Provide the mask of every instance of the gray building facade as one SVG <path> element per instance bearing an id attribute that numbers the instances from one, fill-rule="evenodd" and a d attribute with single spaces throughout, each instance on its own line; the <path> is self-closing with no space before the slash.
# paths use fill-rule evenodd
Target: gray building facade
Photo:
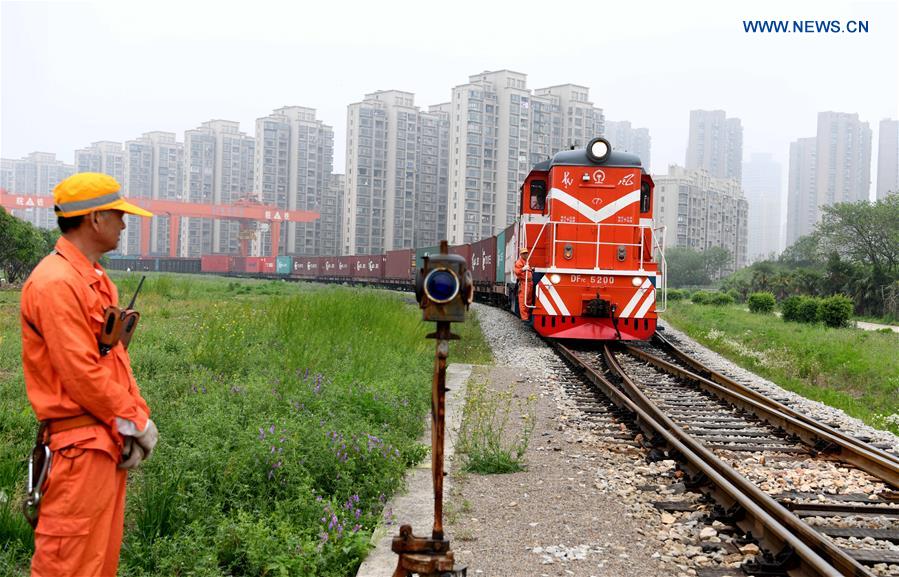
<path id="1" fill-rule="evenodd" d="M 887 195 L 899 192 L 899 120 L 884 119 L 879 122 L 877 188 L 876 192 L 878 200 L 885 198 Z"/>
<path id="2" fill-rule="evenodd" d="M 183 196 L 187 202 L 211 204 L 230 204 L 251 196 L 254 179 L 255 140 L 240 131 L 238 122 L 223 120 L 212 120 L 203 123 L 199 128 L 185 131 L 184 144 L 184 175 Z M 240 222 L 233 220 L 217 220 L 202 218 L 183 218 L 180 233 L 180 256 L 195 257 L 205 254 L 238 254 L 240 247 Z"/>
<path id="3" fill-rule="evenodd" d="M 739 118 L 727 118 L 724 110 L 693 110 L 690 114 L 690 127 L 685 166 L 689 169 L 702 168 L 715 178 L 733 178 L 739 184 L 741 183 L 743 139 L 741 122 Z"/>
<path id="4" fill-rule="evenodd" d="M 743 163 L 743 188 L 748 204 L 748 264 L 760 260 L 776 257 L 783 249 L 781 229 L 781 180 L 782 174 L 781 165 L 773 160 L 772 154 L 752 154 L 750 161 Z"/>
<path id="5" fill-rule="evenodd" d="M 732 257 L 730 264 L 723 270 L 726 275 L 747 265 L 748 237 L 748 203 L 736 181 L 731 178 L 723 179 L 713 177 L 704 169 L 687 169 L 673 164 L 666 175 L 653 175 L 657 200 L 654 217 L 657 223 L 666 225 L 666 246 L 684 247 L 702 251 L 712 247 L 721 247 L 729 251 Z"/>

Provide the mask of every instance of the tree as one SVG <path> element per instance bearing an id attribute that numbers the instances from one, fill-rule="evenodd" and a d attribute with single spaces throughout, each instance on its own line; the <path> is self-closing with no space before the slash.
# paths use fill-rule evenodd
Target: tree
<path id="1" fill-rule="evenodd" d="M 710 279 L 707 273 L 703 254 L 690 248 L 674 247 L 667 250 L 665 257 L 667 262 L 668 286 L 674 288 L 678 287 L 706 285 L 710 283 Z"/>
<path id="2" fill-rule="evenodd" d="M 863 201 L 855 203 L 842 203 L 823 207 L 823 219 L 819 226 L 820 233 L 828 242 L 832 249 L 846 256 L 851 262 L 865 263 L 873 267 L 874 281 L 884 281 L 899 272 L 899 196 L 894 195 L 870 204 Z"/>
<path id="3" fill-rule="evenodd" d="M 0 206 L 0 270 L 5 271 L 6 279 L 10 282 L 17 282 L 25 279 L 36 264 L 51 250 L 57 236 L 53 231 L 44 231 L 13 216 Z"/>
<path id="4" fill-rule="evenodd" d="M 713 279 L 719 279 L 722 275 L 722 269 L 727 265 L 732 262 L 732 255 L 728 250 L 722 247 L 709 247 L 702 253 L 705 263 L 706 274 Z"/>

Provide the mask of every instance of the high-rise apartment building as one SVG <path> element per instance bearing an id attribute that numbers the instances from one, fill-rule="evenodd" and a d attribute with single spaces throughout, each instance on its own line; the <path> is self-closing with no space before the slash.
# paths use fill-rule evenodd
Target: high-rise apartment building
<path id="1" fill-rule="evenodd" d="M 124 184 L 124 170 L 125 158 L 123 146 L 120 142 L 106 141 L 93 142 L 89 147 L 76 150 L 74 156 L 75 172 L 93 172 L 106 174 L 115 178 L 123 186 L 122 195 L 127 196 L 132 196 L 131 192 Z M 124 254 L 136 254 L 140 245 L 133 242 L 136 238 L 139 242 L 139 232 L 134 232 L 139 228 L 140 217 L 132 215 L 125 215 L 124 220 L 127 228 L 122 232 L 119 245 L 114 252 Z"/>
<path id="2" fill-rule="evenodd" d="M 346 168 L 346 191 L 344 211 L 343 254 L 379 254 L 387 251 L 418 246 L 417 241 L 436 238 L 440 224 L 440 206 L 446 190 L 441 188 L 440 175 L 448 130 L 446 111 L 423 112 L 415 105 L 413 94 L 396 90 L 368 93 L 362 101 L 348 105 Z"/>
<path id="3" fill-rule="evenodd" d="M 93 142 L 90 147 L 76 150 L 74 156 L 76 172 L 92 172 L 103 173 L 114 177 L 121 185 L 124 175 L 124 156 L 123 145 L 119 142 L 105 141 Z"/>
<path id="4" fill-rule="evenodd" d="M 611 144 L 613 150 L 635 154 L 640 158 L 645 171 L 650 172 L 651 168 L 651 137 L 647 128 L 632 128 L 630 121 L 606 121 L 603 135 Z"/>
<path id="5" fill-rule="evenodd" d="M 818 219 L 816 175 L 816 137 L 798 139 L 790 144 L 790 159 L 788 181 L 788 206 L 786 240 L 786 246 L 790 246 L 803 236 L 812 232 Z"/>
<path id="6" fill-rule="evenodd" d="M 592 138 L 602 135 L 605 129 L 605 121 L 602 109 L 595 107 L 589 99 L 589 88 L 572 84 L 565 84 L 535 90 L 535 96 L 548 97 L 553 103 L 553 112 L 559 112 L 552 115 L 551 155 L 560 150 L 575 148 L 584 148 Z"/>
<path id="7" fill-rule="evenodd" d="M 124 187 L 130 197 L 181 201 L 184 182 L 183 169 L 184 156 L 182 143 L 176 141 L 176 135 L 170 132 L 155 131 L 144 134 L 137 139 L 126 141 L 124 148 Z M 166 256 L 169 252 L 172 217 L 165 215 L 155 215 L 151 218 L 150 227 L 149 249 L 151 254 Z M 123 233 L 123 241 L 120 247 L 124 254 L 139 254 L 141 241 L 140 218 L 135 216 Z"/>
<path id="8" fill-rule="evenodd" d="M 54 153 L 34 152 L 21 159 L 3 159 L 0 185 L 12 194 L 33 195 L 52 195 L 55 187 L 59 182 L 75 173 L 75 167 L 58 160 Z M 12 209 L 11 214 L 36 226 L 49 229 L 56 228 L 56 218 L 51 202 L 50 206 L 40 206 L 39 201 L 32 205 L 25 205 L 20 209 Z"/>
<path id="9" fill-rule="evenodd" d="M 731 178 L 714 178 L 704 169 L 687 169 L 672 164 L 667 175 L 653 175 L 657 200 L 654 217 L 657 223 L 666 225 L 666 246 L 687 247 L 702 251 L 712 247 L 726 248 L 734 258 L 723 272 L 730 273 L 747 265 L 748 234 L 747 225 L 748 203 L 736 181 Z"/>
<path id="10" fill-rule="evenodd" d="M 316 109 L 290 105 L 276 110 L 272 114 L 256 120 L 255 191 L 263 203 L 290 210 L 308 210 L 322 213 L 322 218 L 309 223 L 288 223 L 280 229 L 279 252 L 292 255 L 313 256 L 323 254 L 321 246 L 322 234 L 330 234 L 324 230 L 323 200 L 329 192 L 334 150 L 333 128 L 316 119 Z M 260 235 L 259 250 L 265 255 L 270 254 L 271 245 L 270 231 L 266 230 Z"/>
<path id="11" fill-rule="evenodd" d="M 741 121 L 737 118 L 727 118 L 724 110 L 693 110 L 690 114 L 690 128 L 686 159 L 686 169 L 702 168 L 715 178 L 732 178 L 741 184 L 742 156 L 743 141 Z"/>
<path id="12" fill-rule="evenodd" d="M 748 246 L 748 263 L 775 256 L 783 250 L 781 238 L 781 165 L 773 160 L 772 154 L 753 154 L 750 161 L 743 163 L 743 187 L 748 204 L 748 229 L 749 233 Z"/>
<path id="13" fill-rule="evenodd" d="M 341 240 L 343 232 L 344 206 L 344 201 L 346 182 L 344 174 L 330 174 L 329 184 L 322 197 L 320 215 L 321 230 L 320 237 L 319 254 L 323 256 L 337 256 L 341 254 Z"/>
<path id="14" fill-rule="evenodd" d="M 213 204 L 230 204 L 251 195 L 254 181 L 254 166 L 255 140 L 240 131 L 238 122 L 223 120 L 212 120 L 203 123 L 199 128 L 185 131 L 184 146 L 183 195 L 186 202 Z M 182 218 L 180 256 L 196 257 L 202 254 L 221 253 L 239 253 L 239 221 L 203 219 L 199 218 Z"/>
<path id="15" fill-rule="evenodd" d="M 450 103 L 429 106 L 427 114 L 420 114 L 419 180 L 415 206 L 415 216 L 413 222 L 413 247 L 435 246 L 446 237 L 449 149 Z"/>
<path id="16" fill-rule="evenodd" d="M 869 200 L 872 134 L 868 122 L 861 122 L 857 114 L 830 112 L 822 112 L 818 114 L 817 135 L 812 139 L 801 139 L 791 145 L 788 211 L 788 245 L 793 243 L 799 238 L 813 232 L 815 226 L 821 219 L 822 207 L 840 203 L 849 203 Z"/>
<path id="17" fill-rule="evenodd" d="M 514 221 L 518 214 L 519 188 L 532 166 L 577 142 L 577 128 L 583 128 L 582 138 L 589 140 L 588 131 L 601 130 L 602 112 L 591 105 L 585 87 L 566 85 L 538 90 L 533 94 L 526 86 L 526 74 L 505 70 L 470 75 L 468 83 L 453 88 L 450 109 L 449 184 L 447 236 L 452 244 L 469 243 L 495 234 Z"/>
<path id="18" fill-rule="evenodd" d="M 877 200 L 883 199 L 889 194 L 899 193 L 899 120 L 883 119 L 879 124 L 878 168 L 877 175 Z"/>

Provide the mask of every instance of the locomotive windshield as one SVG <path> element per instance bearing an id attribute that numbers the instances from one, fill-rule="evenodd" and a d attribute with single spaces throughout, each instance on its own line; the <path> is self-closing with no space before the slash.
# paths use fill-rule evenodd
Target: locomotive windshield
<path id="1" fill-rule="evenodd" d="M 535 180 L 530 183 L 530 209 L 535 210 L 545 210 L 545 206 L 547 193 L 546 188 L 546 181 L 542 180 Z"/>

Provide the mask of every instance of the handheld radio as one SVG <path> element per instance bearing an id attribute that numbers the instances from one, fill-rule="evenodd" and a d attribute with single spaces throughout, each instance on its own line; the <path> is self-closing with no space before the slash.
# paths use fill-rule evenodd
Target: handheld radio
<path id="1" fill-rule="evenodd" d="M 142 276 L 138 286 L 127 308 L 122 310 L 115 306 L 108 307 L 104 313 L 104 321 L 99 339 L 99 350 L 101 355 L 106 355 L 119 341 L 127 349 L 140 317 L 140 313 L 132 309 L 146 277 Z"/>

